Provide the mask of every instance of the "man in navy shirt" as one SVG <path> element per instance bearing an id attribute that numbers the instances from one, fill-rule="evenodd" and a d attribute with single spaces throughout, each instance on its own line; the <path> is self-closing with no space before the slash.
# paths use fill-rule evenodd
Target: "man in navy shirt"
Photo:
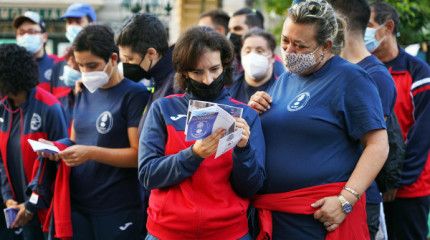
<path id="1" fill-rule="evenodd" d="M 169 47 L 165 28 L 161 21 L 156 17 L 147 13 L 139 13 L 134 15 L 125 21 L 117 33 L 115 38 L 115 42 L 119 49 L 121 59 L 123 63 L 123 73 L 125 77 L 136 82 L 141 82 L 146 85 L 151 92 L 146 109 L 149 109 L 150 105 L 157 99 L 163 97 L 176 93 L 180 90 L 174 90 L 174 78 L 175 72 L 172 65 L 172 53 L 174 46 Z M 144 120 L 146 116 L 146 110 L 139 124 L 139 135 L 142 129 Z"/>
<path id="2" fill-rule="evenodd" d="M 45 45 L 47 41 L 48 37 L 45 24 L 40 15 L 35 12 L 28 11 L 14 19 L 13 26 L 16 30 L 16 38 L 17 44 L 23 47 L 33 55 L 37 62 L 39 71 L 39 86 L 48 91 L 50 91 L 50 81 L 52 70 L 52 66 L 56 58 L 52 56 L 48 56 L 45 50 Z"/>
<path id="3" fill-rule="evenodd" d="M 335 1 L 329 1 L 332 5 L 336 12 L 344 16 L 347 23 L 345 37 L 346 42 L 345 46 L 342 50 L 340 56 L 347 60 L 360 66 L 367 71 L 374 81 L 377 87 L 381 99 L 384 116 L 386 120 L 392 113 L 397 95 L 393 79 L 388 71 L 382 63 L 367 50 L 364 41 L 364 35 L 370 15 L 370 8 L 365 0 L 339 0 Z M 366 202 L 367 220 L 370 236 L 372 240 L 374 239 L 379 228 L 380 204 L 382 199 L 375 180 L 366 192 Z"/>
<path id="4" fill-rule="evenodd" d="M 67 122 L 70 127 L 73 112 L 74 102 L 74 95 L 73 90 L 75 86 L 75 82 L 81 78 L 81 74 L 77 65 L 75 62 L 71 48 L 68 48 L 65 55 L 58 61 L 55 62 L 52 68 L 51 85 L 51 91 L 59 100 L 65 109 Z M 96 23 L 96 12 L 90 5 L 83 3 L 74 3 L 69 6 L 64 14 L 60 18 L 66 20 L 65 29 L 66 27 L 66 38 L 72 43 L 77 35 L 85 26 Z"/>
<path id="5" fill-rule="evenodd" d="M 383 62 L 390 72 L 397 88 L 398 97 L 394 109 L 399 121 L 406 144 L 405 157 L 400 181 L 396 183 L 395 187 L 384 193 L 384 205 L 387 223 L 388 239 L 427 239 L 428 229 L 427 225 L 430 202 L 430 140 L 429 136 L 430 130 L 430 66 L 423 61 L 406 53 L 398 44 L 396 39 L 400 23 L 398 14 L 395 8 L 384 2 L 374 2 L 370 4 L 371 14 L 368 26 L 370 33 L 366 34 L 367 46 L 378 59 Z"/>

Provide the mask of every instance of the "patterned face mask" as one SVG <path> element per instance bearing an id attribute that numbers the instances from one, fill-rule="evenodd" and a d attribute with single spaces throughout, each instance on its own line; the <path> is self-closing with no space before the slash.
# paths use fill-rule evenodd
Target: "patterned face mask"
<path id="1" fill-rule="evenodd" d="M 290 72 L 299 75 L 305 72 L 312 67 L 316 65 L 316 61 L 314 55 L 315 51 L 319 50 L 319 45 L 313 52 L 306 54 L 287 53 L 282 47 L 281 49 L 282 59 L 284 64 L 289 71 Z M 325 55 L 323 54 L 320 56 L 322 57 Z"/>

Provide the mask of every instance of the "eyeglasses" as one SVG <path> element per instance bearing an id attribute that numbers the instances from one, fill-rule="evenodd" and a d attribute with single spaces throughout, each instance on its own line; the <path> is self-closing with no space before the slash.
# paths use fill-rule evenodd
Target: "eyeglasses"
<path id="1" fill-rule="evenodd" d="M 301 7 L 302 5 L 307 4 L 307 8 L 310 14 L 315 15 L 319 13 L 321 9 L 322 8 L 320 3 L 316 1 L 312 0 L 295 0 L 293 3 L 291 8 L 294 9 Z"/>
<path id="2" fill-rule="evenodd" d="M 36 30 L 30 29 L 28 30 L 18 30 L 17 33 L 20 37 L 21 36 L 27 34 L 32 35 L 39 34 L 43 32 Z"/>

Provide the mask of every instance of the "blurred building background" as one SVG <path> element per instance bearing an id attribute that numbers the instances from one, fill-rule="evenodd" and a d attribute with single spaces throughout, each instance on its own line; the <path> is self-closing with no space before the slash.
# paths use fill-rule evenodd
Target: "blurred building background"
<path id="1" fill-rule="evenodd" d="M 248 6 L 246 0 L 173 0 L 83 0 L 79 1 L 65 0 L 0 0 L 0 43 L 11 42 L 15 42 L 15 30 L 12 25 L 13 20 L 16 16 L 20 15 L 29 10 L 38 12 L 46 23 L 49 36 L 49 40 L 46 47 L 47 53 L 62 55 L 64 48 L 69 44 L 64 36 L 65 30 L 65 21 L 58 18 L 65 12 L 68 6 L 75 2 L 82 2 L 90 4 L 97 11 L 97 23 L 109 25 L 115 31 L 119 28 L 124 20 L 135 12 L 148 12 L 157 16 L 165 25 L 169 35 L 169 42 L 174 43 L 182 31 L 196 24 L 201 13 L 217 8 L 221 8 L 230 15 L 235 11 L 243 7 Z"/>

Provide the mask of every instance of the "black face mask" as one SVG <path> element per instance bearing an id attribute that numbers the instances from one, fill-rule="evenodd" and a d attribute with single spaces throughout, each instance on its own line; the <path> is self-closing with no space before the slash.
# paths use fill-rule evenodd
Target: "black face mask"
<path id="1" fill-rule="evenodd" d="M 209 85 L 207 85 L 203 83 L 198 82 L 190 78 L 187 78 L 187 81 L 188 91 L 193 92 L 191 93 L 195 95 L 200 99 L 206 101 L 213 99 L 214 99 L 219 96 L 223 89 L 225 84 L 224 77 L 224 71 L 223 73 Z"/>
<path id="2" fill-rule="evenodd" d="M 123 63 L 123 69 L 124 77 L 125 77 L 135 82 L 139 82 L 140 80 L 144 78 L 147 79 L 151 79 L 151 75 L 149 72 L 149 71 L 144 70 L 140 65 L 140 63 L 138 64 Z M 151 69 L 152 61 L 149 67 L 149 69 Z M 141 63 L 143 61 L 143 57 L 142 59 Z"/>
<path id="3" fill-rule="evenodd" d="M 231 33 L 230 34 L 229 40 L 233 43 L 234 47 L 234 52 L 235 52 L 237 56 L 241 56 L 240 55 L 242 44 L 242 36 L 237 34 Z"/>

